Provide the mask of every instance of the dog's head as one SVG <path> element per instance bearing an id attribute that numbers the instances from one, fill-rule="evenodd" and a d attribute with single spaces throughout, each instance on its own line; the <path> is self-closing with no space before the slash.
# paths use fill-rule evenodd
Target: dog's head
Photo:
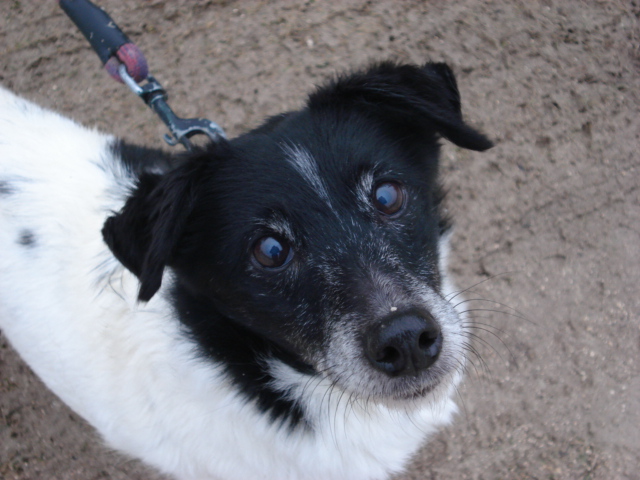
<path id="1" fill-rule="evenodd" d="M 337 79 L 311 95 L 304 109 L 272 118 L 263 126 L 231 141 L 212 145 L 188 157 L 181 166 L 163 175 L 144 175 L 121 212 L 108 219 L 103 230 L 105 240 L 117 258 L 140 279 L 140 300 L 149 300 L 159 289 L 165 267 L 170 267 L 175 278 L 174 298 L 181 317 L 207 352 L 217 359 L 235 358 L 234 335 L 244 335 L 242 362 L 272 355 L 299 369 L 319 373 L 344 390 L 370 398 L 412 399 L 434 388 L 463 365 L 461 320 L 442 292 L 442 246 L 448 224 L 441 207 L 443 195 L 438 179 L 439 136 L 467 149 L 486 150 L 492 143 L 463 122 L 455 78 L 447 65 L 430 63 L 422 67 L 382 63 L 366 71 Z"/>

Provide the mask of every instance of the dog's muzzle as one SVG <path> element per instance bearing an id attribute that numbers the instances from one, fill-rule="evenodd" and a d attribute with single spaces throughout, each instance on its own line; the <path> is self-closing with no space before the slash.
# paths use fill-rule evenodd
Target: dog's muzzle
<path id="1" fill-rule="evenodd" d="M 441 330 L 434 318 L 429 313 L 409 313 L 390 316 L 383 321 L 371 327 L 365 337 L 365 353 L 374 368 L 392 377 L 407 376 L 415 376 L 435 363 L 443 346 Z"/>

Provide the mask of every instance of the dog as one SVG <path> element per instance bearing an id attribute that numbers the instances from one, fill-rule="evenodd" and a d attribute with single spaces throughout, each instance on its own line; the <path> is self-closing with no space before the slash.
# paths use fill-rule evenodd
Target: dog
<path id="1" fill-rule="evenodd" d="M 93 426 L 111 447 L 133 456 L 178 479 L 374 480 L 400 473 L 428 435 L 449 422 L 457 409 L 451 397 L 465 370 L 468 336 L 446 268 L 451 223 L 443 207 L 444 191 L 438 173 L 440 137 L 468 150 L 484 151 L 492 141 L 463 121 L 458 87 L 452 70 L 441 62 L 419 66 L 382 62 L 351 74 L 338 76 L 310 94 L 303 109 L 274 116 L 253 131 L 178 154 L 143 147 L 88 129 L 1 89 L 0 103 L 0 327 L 13 346 L 53 392 Z"/>

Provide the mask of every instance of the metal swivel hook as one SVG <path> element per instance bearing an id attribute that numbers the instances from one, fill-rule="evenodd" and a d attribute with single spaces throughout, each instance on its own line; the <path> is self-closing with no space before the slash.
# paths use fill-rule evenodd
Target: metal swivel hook
<path id="1" fill-rule="evenodd" d="M 217 142 L 226 137 L 224 132 L 215 122 L 202 118 L 186 119 L 178 117 L 167 104 L 167 93 L 161 85 L 152 75 L 148 75 L 144 85 L 139 85 L 128 73 L 125 65 L 121 64 L 118 68 L 118 72 L 122 81 L 154 111 L 168 127 L 171 133 L 163 135 L 165 140 L 171 147 L 181 142 L 189 151 L 194 148 L 189 138 L 198 134 L 206 134 L 212 141 Z"/>

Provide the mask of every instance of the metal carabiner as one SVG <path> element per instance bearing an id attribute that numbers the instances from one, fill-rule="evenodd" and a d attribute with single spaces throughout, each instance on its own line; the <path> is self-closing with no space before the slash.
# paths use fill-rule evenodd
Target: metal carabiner
<path id="1" fill-rule="evenodd" d="M 163 135 L 165 140 L 171 146 L 181 143 L 189 150 L 193 150 L 193 145 L 188 138 L 198 134 L 207 135 L 212 141 L 216 142 L 227 138 L 222 128 L 210 120 L 202 118 L 186 119 L 178 117 L 167 104 L 167 96 L 166 92 L 159 82 L 152 76 L 148 76 L 144 85 L 139 85 L 128 73 L 125 65 L 121 64 L 118 69 L 120 77 L 126 85 L 148 105 L 161 119 L 168 127 L 171 133 Z"/>

